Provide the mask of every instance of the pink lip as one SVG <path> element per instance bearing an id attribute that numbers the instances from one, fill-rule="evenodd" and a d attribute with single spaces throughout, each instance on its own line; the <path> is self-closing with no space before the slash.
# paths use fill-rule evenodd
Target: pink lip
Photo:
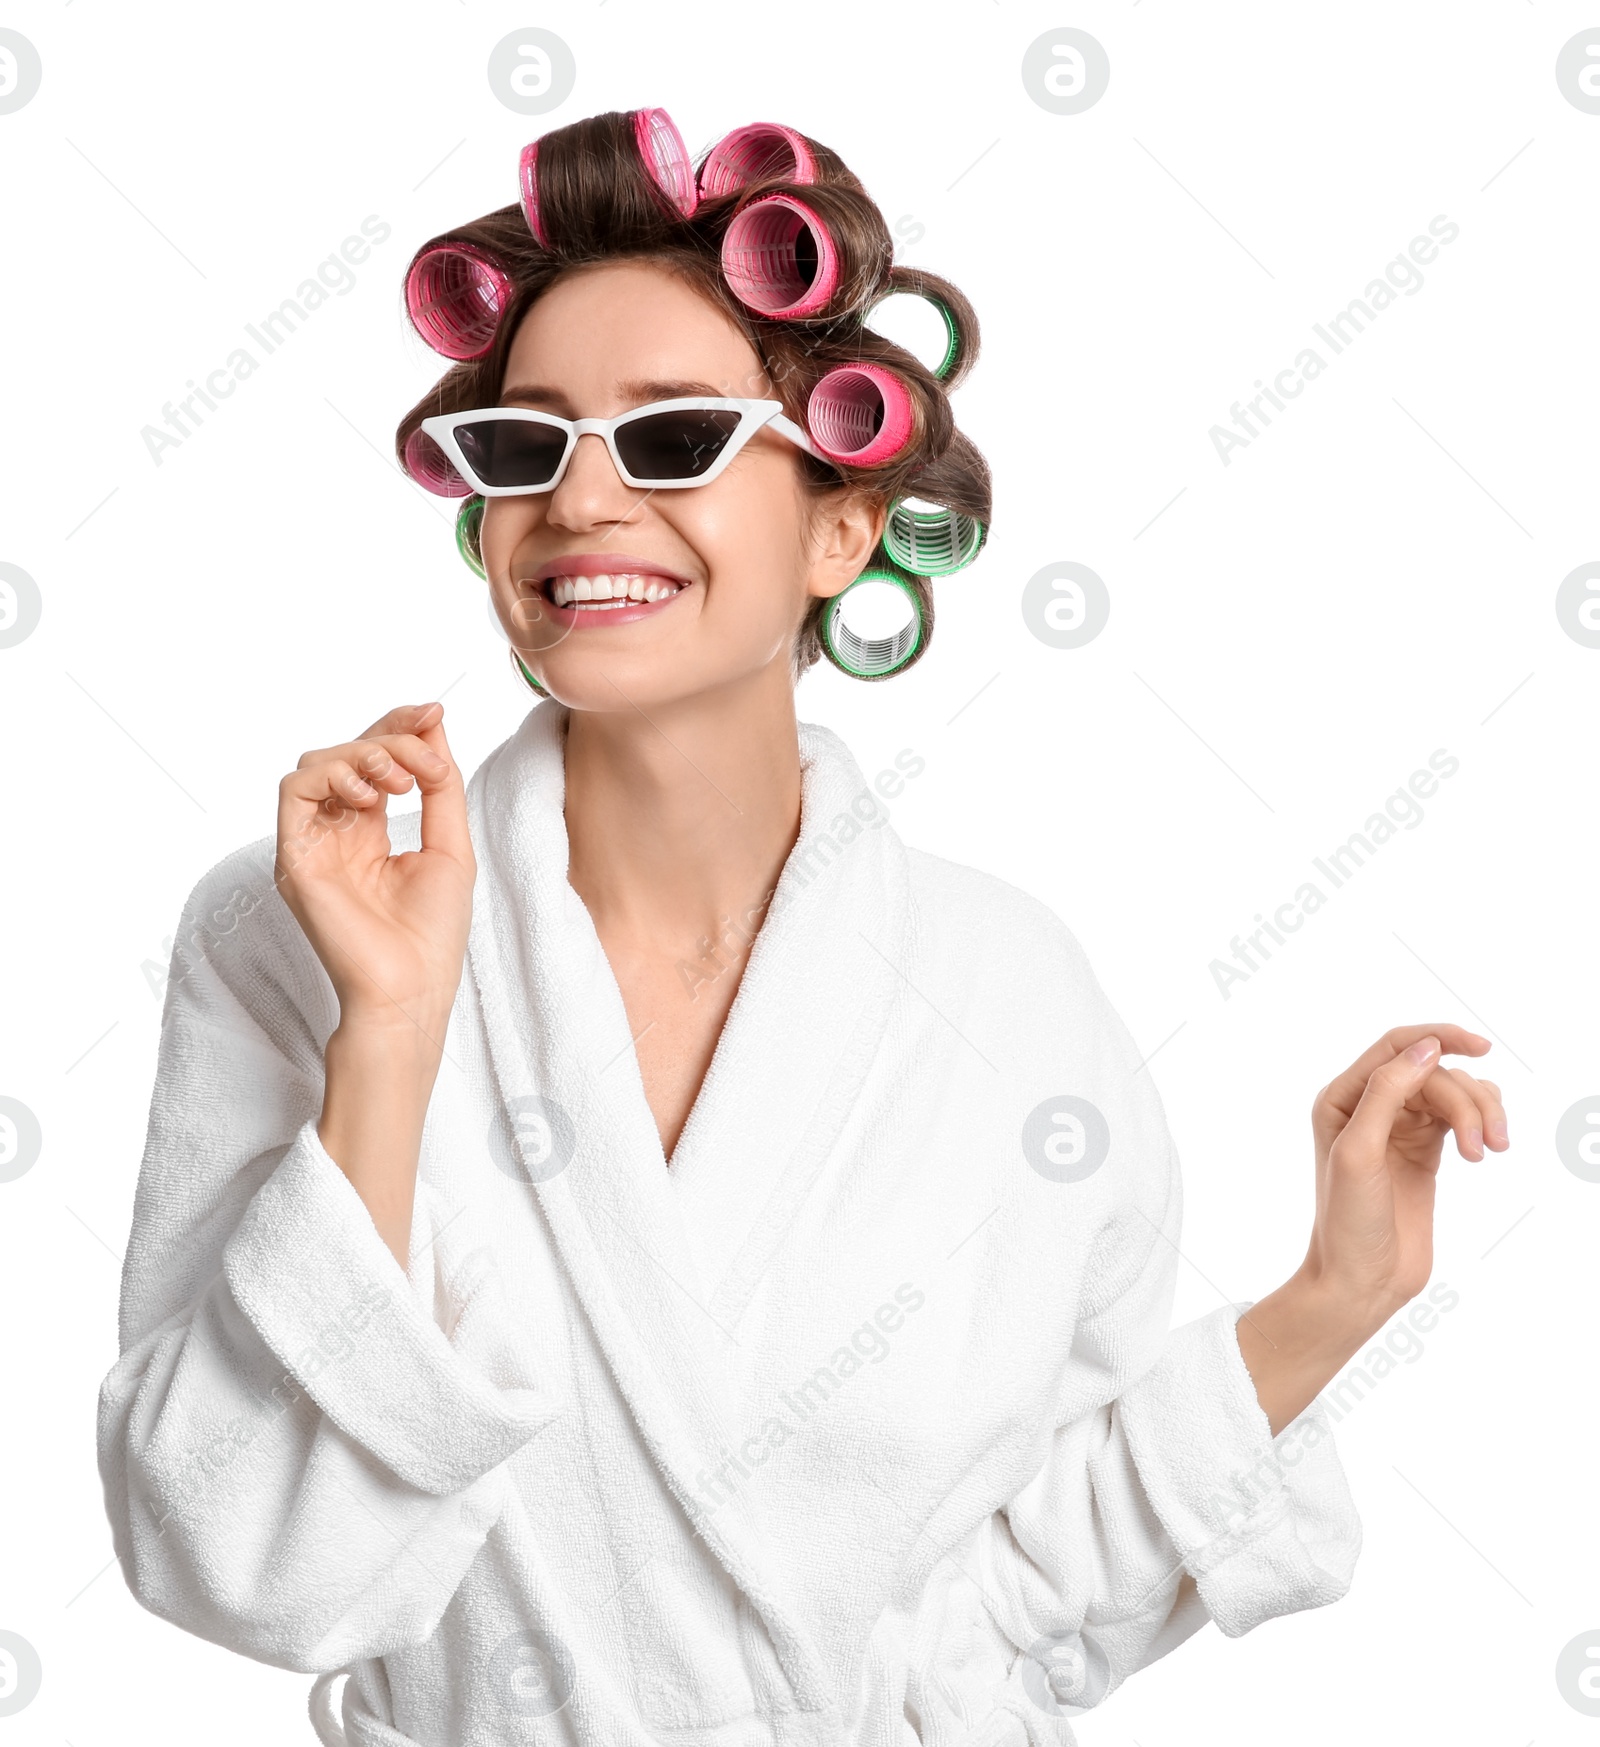
<path id="1" fill-rule="evenodd" d="M 622 553 L 591 554 L 573 554 L 550 560 L 538 568 L 531 579 L 541 583 L 556 575 L 589 576 L 608 574 L 652 574 L 664 576 L 685 586 L 689 585 L 691 579 L 654 561 Z"/>
<path id="2" fill-rule="evenodd" d="M 552 623 L 565 629 L 594 629 L 634 622 L 667 610 L 692 583 L 692 579 L 655 561 L 622 553 L 610 552 L 603 554 L 576 554 L 549 560 L 525 580 L 538 586 L 542 608 Z M 678 593 L 660 601 L 635 603 L 601 610 L 587 610 L 577 605 L 557 606 L 545 596 L 543 585 L 551 576 L 591 576 L 616 574 L 659 575 L 680 584 Z"/>

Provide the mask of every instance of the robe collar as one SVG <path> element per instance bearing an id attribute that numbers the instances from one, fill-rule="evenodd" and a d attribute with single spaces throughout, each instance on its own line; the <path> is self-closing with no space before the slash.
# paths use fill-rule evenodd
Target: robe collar
<path id="1" fill-rule="evenodd" d="M 818 1709 L 832 1700 L 813 1630 L 792 1605 L 755 1488 L 718 1492 L 712 1477 L 740 1434 L 734 1382 L 750 1355 L 741 1350 L 741 1317 L 822 1171 L 884 1037 L 910 940 L 906 852 L 845 744 L 824 726 L 800 723 L 801 828 L 758 932 L 706 1077 L 668 1168 L 644 1090 L 620 992 L 586 907 L 568 882 L 564 754 L 568 709 L 552 699 L 541 703 L 477 771 L 468 788 L 469 816 L 479 867 L 468 953 L 503 1107 L 533 1111 L 544 1122 L 528 1174 L 564 1265 L 649 1450 L 698 1531 L 762 1617 L 800 1705 Z"/>

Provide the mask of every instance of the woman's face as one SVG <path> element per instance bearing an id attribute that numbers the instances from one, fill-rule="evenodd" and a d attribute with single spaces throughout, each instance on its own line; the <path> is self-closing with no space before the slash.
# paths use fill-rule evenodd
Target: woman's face
<path id="1" fill-rule="evenodd" d="M 702 487 L 641 492 L 623 483 L 600 436 L 580 436 L 564 477 L 554 492 L 487 499 L 480 543 L 498 615 L 513 643 L 544 688 L 572 708 L 603 712 L 645 709 L 746 681 L 790 685 L 790 652 L 810 599 L 837 594 L 864 568 L 881 530 L 883 509 L 870 499 L 843 491 L 820 501 L 802 485 L 799 449 L 766 428 L 745 446 L 716 480 Z M 507 360 L 500 401 L 572 418 L 613 416 L 649 401 L 691 395 L 776 398 L 759 358 L 735 323 L 677 276 L 650 262 L 630 261 L 577 270 L 556 283 L 523 318 Z M 603 587 L 631 599 L 625 608 L 562 607 L 564 562 L 587 571 L 609 567 Z M 632 604 L 637 591 L 664 599 Z"/>

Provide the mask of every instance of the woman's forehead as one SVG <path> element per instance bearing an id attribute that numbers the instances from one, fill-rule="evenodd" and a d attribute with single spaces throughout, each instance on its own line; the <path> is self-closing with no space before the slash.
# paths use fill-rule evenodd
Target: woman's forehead
<path id="1" fill-rule="evenodd" d="M 560 411 L 549 402 L 556 397 L 604 398 L 624 405 L 691 394 L 762 396 L 772 391 L 759 357 L 733 319 L 672 272 L 647 261 L 628 261 L 583 269 L 563 277 L 533 304 L 520 325 L 507 356 L 502 400 Z"/>

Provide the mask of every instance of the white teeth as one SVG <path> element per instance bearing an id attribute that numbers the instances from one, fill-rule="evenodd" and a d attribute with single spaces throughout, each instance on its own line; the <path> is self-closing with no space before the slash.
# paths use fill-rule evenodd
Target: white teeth
<path id="1" fill-rule="evenodd" d="M 680 585 L 669 579 L 655 574 L 609 573 L 592 577 L 556 576 L 551 583 L 551 597 L 557 606 L 587 605 L 592 609 L 616 607 L 626 601 L 651 602 L 667 599 L 680 590 Z"/>

